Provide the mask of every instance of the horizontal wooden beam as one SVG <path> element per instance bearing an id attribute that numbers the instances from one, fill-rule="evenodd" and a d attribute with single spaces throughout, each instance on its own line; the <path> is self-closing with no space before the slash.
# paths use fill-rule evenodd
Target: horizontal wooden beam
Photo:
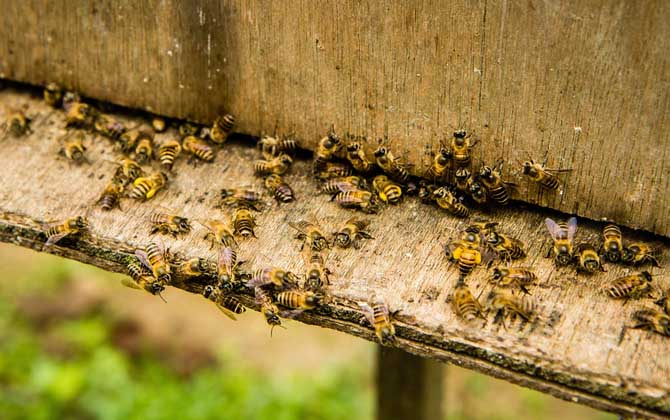
<path id="1" fill-rule="evenodd" d="M 542 315 L 551 322 L 540 326 L 509 321 L 504 329 L 490 319 L 469 324 L 456 317 L 447 301 L 457 280 L 458 272 L 443 256 L 443 245 L 467 225 L 467 221 L 450 217 L 438 209 L 409 198 L 401 205 L 385 208 L 381 214 L 369 217 L 373 239 L 366 241 L 361 250 L 330 250 L 325 263 L 332 271 L 330 291 L 331 302 L 297 318 L 303 322 L 335 329 L 374 341 L 374 333 L 360 312 L 358 302 L 366 301 L 372 292 L 385 299 L 392 310 L 401 310 L 397 320 L 398 339 L 393 345 L 410 353 L 467 367 L 563 398 L 626 415 L 657 417 L 670 415 L 670 360 L 656 356 L 666 351 L 667 338 L 640 331 L 630 331 L 619 344 L 620 333 L 633 311 L 651 302 L 623 304 L 605 297 L 600 288 L 628 271 L 620 267 L 608 266 L 608 272 L 592 277 L 577 275 L 571 270 L 558 270 L 543 256 L 549 243 L 543 223 L 543 212 L 512 208 L 487 215 L 476 212 L 473 217 L 492 217 L 506 233 L 524 240 L 530 252 L 523 264 L 534 268 L 541 283 L 531 291 Z M 229 210 L 218 208 L 220 188 L 253 185 L 262 190 L 259 179 L 253 177 L 252 162 L 258 153 L 253 147 L 233 141 L 218 152 L 214 163 L 192 166 L 183 156 L 177 160 L 168 188 L 146 204 L 123 199 L 121 211 L 102 212 L 95 202 L 115 170 L 115 152 L 109 140 L 93 136 L 85 138 L 90 164 L 74 165 L 58 156 L 64 134 L 64 115 L 26 94 L 8 89 L 0 92 L 0 104 L 12 109 L 23 103 L 33 112 L 32 133 L 25 137 L 4 139 L 0 163 L 0 241 L 60 255 L 113 271 L 123 271 L 125 258 L 151 241 L 158 241 L 187 257 L 216 258 L 216 253 L 203 238 L 205 231 L 194 221 L 194 232 L 179 240 L 149 235 L 149 215 L 166 208 L 199 222 L 230 217 Z M 279 266 L 301 274 L 305 265 L 288 223 L 303 219 L 319 221 L 329 233 L 353 215 L 319 193 L 307 161 L 298 161 L 287 179 L 297 193 L 299 201 L 281 206 L 272 205 L 258 216 L 257 238 L 240 243 L 240 258 L 251 261 L 254 267 Z M 79 214 L 88 215 L 91 232 L 79 238 L 65 239 L 56 246 L 45 246 L 44 222 L 64 219 Z M 491 289 L 489 270 L 477 268 L 468 282 L 475 295 L 485 297 Z M 629 239 L 643 239 L 659 249 L 661 261 L 668 258 L 668 244 L 625 230 Z M 588 222 L 580 223 L 579 240 L 593 240 L 601 227 Z M 177 283 L 175 287 L 201 294 L 206 281 Z M 116 116 L 131 126 L 143 122 L 139 116 Z M 245 304 L 256 307 L 247 289 L 239 296 Z M 171 130 L 156 137 L 159 142 L 177 135 Z M 658 287 L 667 288 L 661 276 Z"/>
<path id="2" fill-rule="evenodd" d="M 311 149 L 333 123 L 339 133 L 363 136 L 368 154 L 383 139 L 422 175 L 438 145 L 456 127 L 467 127 L 480 141 L 473 151 L 476 164 L 503 158 L 509 163 L 504 176 L 519 184 L 517 199 L 598 220 L 606 219 L 670 237 L 670 57 L 669 2 L 661 0 L 643 2 L 562 0 L 558 2 L 486 0 L 414 1 L 323 1 L 316 5 L 295 1 L 241 0 L 186 2 L 174 1 L 52 1 L 35 0 L 5 4 L 0 23 L 0 77 L 40 84 L 56 81 L 96 98 L 170 116 L 208 122 L 224 110 L 236 114 L 241 133 L 292 133 Z M 530 156 L 539 161 L 548 156 L 548 167 L 571 168 L 561 194 L 542 191 L 522 177 L 518 163 Z"/>

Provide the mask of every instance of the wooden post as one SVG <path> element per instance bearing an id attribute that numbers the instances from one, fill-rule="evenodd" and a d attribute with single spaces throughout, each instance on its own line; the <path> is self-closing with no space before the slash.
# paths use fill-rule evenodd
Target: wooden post
<path id="1" fill-rule="evenodd" d="M 382 420 L 390 419 L 409 420 L 437 419 L 442 418 L 443 371 L 443 364 L 430 359 L 419 357 L 396 348 L 389 348 L 379 346 L 377 356 L 377 371 L 376 375 L 377 387 L 377 419 Z"/>

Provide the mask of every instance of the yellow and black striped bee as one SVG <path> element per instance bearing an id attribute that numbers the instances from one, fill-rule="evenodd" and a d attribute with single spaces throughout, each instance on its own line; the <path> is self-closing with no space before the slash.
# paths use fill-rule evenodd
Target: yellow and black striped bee
<path id="1" fill-rule="evenodd" d="M 377 297 L 374 294 L 369 297 L 368 302 L 359 302 L 359 305 L 365 318 L 375 330 L 375 333 L 381 344 L 391 343 L 395 341 L 395 327 L 393 323 L 393 317 L 398 312 L 391 313 L 387 304 L 382 299 Z"/>
<path id="2" fill-rule="evenodd" d="M 571 217 L 567 223 L 561 222 L 558 223 L 549 218 L 544 219 L 546 226 L 553 240 L 553 246 L 549 250 L 547 257 L 551 257 L 553 254 L 556 265 L 563 266 L 570 264 L 573 258 L 573 242 L 577 227 L 577 220 L 575 217 Z"/>
<path id="3" fill-rule="evenodd" d="M 256 160 L 254 163 L 254 171 L 256 175 L 263 176 L 273 174 L 283 175 L 289 170 L 294 160 L 287 154 L 282 153 L 275 157 L 269 160 Z"/>
<path id="4" fill-rule="evenodd" d="M 667 314 L 655 309 L 646 308 L 637 311 L 632 314 L 632 318 L 636 323 L 634 326 L 626 328 L 639 329 L 643 329 L 657 333 L 670 338 L 670 316 Z"/>
<path id="5" fill-rule="evenodd" d="M 299 147 L 299 146 L 296 140 L 288 138 L 281 138 L 268 136 L 264 136 L 258 141 L 257 146 L 260 148 L 265 159 L 270 159 L 282 153 L 290 154 L 295 152 Z"/>
<path id="6" fill-rule="evenodd" d="M 489 294 L 487 298 L 487 308 L 495 313 L 494 322 L 504 322 L 504 318 L 511 316 L 517 316 L 529 322 L 533 320 L 537 317 L 537 309 L 534 302 L 528 295 L 520 296 L 516 295 L 509 290 L 498 288 L 494 288 Z"/>
<path id="7" fill-rule="evenodd" d="M 374 189 L 377 193 L 382 202 L 390 204 L 397 204 L 401 201 L 402 197 L 402 189 L 400 185 L 392 181 L 385 175 L 377 175 L 373 180 L 372 184 Z"/>
<path id="8" fill-rule="evenodd" d="M 524 258 L 526 257 L 526 253 L 524 249 L 524 244 L 519 240 L 494 231 L 487 234 L 486 239 L 487 244 L 502 260 L 507 261 Z"/>
<path id="9" fill-rule="evenodd" d="M 480 170 L 479 178 L 486 189 L 489 197 L 498 204 L 503 206 L 509 204 L 510 195 L 509 186 L 515 185 L 514 184 L 503 181 L 501 175 L 503 162 L 499 161 L 497 165 L 493 167 L 485 166 Z"/>
<path id="10" fill-rule="evenodd" d="M 93 125 L 93 131 L 103 136 L 115 141 L 119 139 L 126 132 L 126 127 L 119 121 L 108 115 L 104 114 L 98 114 L 95 118 Z"/>
<path id="11" fill-rule="evenodd" d="M 272 286 L 279 290 L 295 289 L 297 286 L 297 276 L 290 272 L 277 267 L 273 267 L 271 268 L 266 268 L 258 269 L 254 272 L 252 278 L 246 283 L 250 287 L 257 287 Z"/>
<path id="12" fill-rule="evenodd" d="M 314 156 L 314 168 L 317 173 L 325 164 L 333 159 L 342 146 L 342 141 L 335 133 L 333 128 L 331 128 L 327 136 L 322 138 L 319 142 L 317 149 Z"/>
<path id="13" fill-rule="evenodd" d="M 165 119 L 161 117 L 157 116 L 154 116 L 151 120 L 151 125 L 154 131 L 158 133 L 161 133 L 167 130 L 167 124 Z"/>
<path id="14" fill-rule="evenodd" d="M 101 204 L 101 209 L 104 211 L 110 211 L 115 208 L 120 207 L 120 199 L 124 188 L 122 184 L 117 181 L 118 180 L 113 179 L 105 188 L 105 189 L 99 198 L 97 202 Z"/>
<path id="15" fill-rule="evenodd" d="M 118 183 L 124 187 L 134 181 L 142 175 L 143 171 L 139 164 L 133 160 L 128 158 L 124 158 L 119 161 L 119 165 L 116 170 L 112 181 Z"/>
<path id="16" fill-rule="evenodd" d="M 457 168 L 464 168 L 469 167 L 471 160 L 471 150 L 478 142 L 471 142 L 470 139 L 471 135 L 468 135 L 466 131 L 461 129 L 461 130 L 454 131 L 450 145 L 453 162 Z"/>
<path id="17" fill-rule="evenodd" d="M 479 247 L 479 242 L 474 240 L 474 238 L 477 234 L 472 233 L 473 242 L 462 240 L 447 244 L 445 248 L 445 252 L 449 260 L 457 264 L 459 269 L 460 279 L 463 279 L 473 271 L 475 267 L 481 264 L 482 260 L 482 256 Z"/>
<path id="18" fill-rule="evenodd" d="M 587 243 L 580 243 L 575 248 L 575 257 L 578 270 L 584 273 L 591 274 L 595 273 L 597 271 L 605 271 L 601 264 L 600 257 L 594 246 Z"/>
<path id="19" fill-rule="evenodd" d="M 135 199 L 149 200 L 160 190 L 164 188 L 168 181 L 168 176 L 163 172 L 159 172 L 143 177 L 138 177 L 133 182 L 133 187 L 129 193 L 129 197 Z"/>
<path id="20" fill-rule="evenodd" d="M 310 310 L 316 308 L 324 300 L 325 296 L 324 293 L 304 290 L 288 290 L 277 294 L 275 299 L 278 304 L 287 308 L 301 310 Z"/>
<path id="21" fill-rule="evenodd" d="M 400 159 L 396 158 L 386 146 L 380 146 L 374 153 L 377 165 L 390 177 L 395 180 L 403 183 L 407 181 L 410 175 L 407 169 L 408 165 L 401 163 Z"/>
<path id="22" fill-rule="evenodd" d="M 200 130 L 200 127 L 192 123 L 185 121 L 184 121 L 179 124 L 178 129 L 179 134 L 181 138 L 183 138 L 190 135 L 196 136 Z"/>
<path id="23" fill-rule="evenodd" d="M 232 221 L 233 231 L 235 236 L 240 236 L 245 239 L 252 237 L 256 238 L 254 230 L 256 226 L 255 218 L 249 209 L 245 207 L 239 207 L 235 209 Z"/>
<path id="24" fill-rule="evenodd" d="M 355 218 L 350 218 L 339 231 L 334 233 L 334 244 L 341 248 L 347 248 L 352 246 L 356 249 L 360 249 L 361 245 L 361 239 L 373 239 L 371 235 L 366 230 L 370 223 L 369 221 Z"/>
<path id="25" fill-rule="evenodd" d="M 134 256 L 128 258 L 126 265 L 129 274 L 132 280 L 124 279 L 122 280 L 122 284 L 131 288 L 143 290 L 153 295 L 159 295 L 165 290 L 165 285 L 153 277 L 153 273 Z"/>
<path id="26" fill-rule="evenodd" d="M 164 250 L 162 246 L 152 242 L 147 245 L 144 250 L 137 249 L 134 254 L 144 266 L 151 270 L 154 277 L 164 285 L 170 284 L 172 278 L 170 265 L 168 261 L 170 259 L 168 251 Z"/>
<path id="27" fill-rule="evenodd" d="M 207 275 L 213 275 L 213 268 L 211 263 L 207 259 L 203 258 L 190 258 L 192 259 L 184 260 L 180 261 L 176 266 L 176 274 L 185 279 Z"/>
<path id="28" fill-rule="evenodd" d="M 361 144 L 355 141 L 348 144 L 346 148 L 347 153 L 346 155 L 347 159 L 353 168 L 357 171 L 363 174 L 367 173 L 372 170 L 374 165 L 366 156 Z"/>
<path id="29" fill-rule="evenodd" d="M 138 138 L 136 145 L 134 149 L 134 156 L 135 160 L 139 163 L 143 163 L 153 158 L 153 133 L 143 131 Z"/>
<path id="30" fill-rule="evenodd" d="M 451 295 L 451 301 L 454 311 L 458 317 L 468 322 L 473 322 L 477 317 L 484 318 L 482 306 L 479 302 L 473 295 L 465 281 L 463 279 L 459 279 Z"/>
<path id="31" fill-rule="evenodd" d="M 329 243 L 319 226 L 314 223 L 303 220 L 301 220 L 296 223 L 288 222 L 289 226 L 298 231 L 295 238 L 304 241 L 300 249 L 302 250 L 306 244 L 311 251 L 322 251 L 322 250 L 330 247 Z"/>
<path id="32" fill-rule="evenodd" d="M 367 183 L 365 179 L 358 176 L 352 175 L 350 176 L 333 178 L 326 181 L 322 184 L 321 189 L 322 193 L 332 194 L 336 194 L 340 192 L 350 191 L 362 189 L 367 189 Z"/>
<path id="33" fill-rule="evenodd" d="M 231 114 L 226 114 L 221 116 L 220 116 L 214 121 L 212 126 L 209 132 L 209 136 L 212 141 L 217 144 L 223 144 L 227 139 L 230 134 L 231 134 L 235 124 L 235 117 Z"/>
<path id="34" fill-rule="evenodd" d="M 83 133 L 76 133 L 64 142 L 65 143 L 59 153 L 76 164 L 80 164 L 88 161 L 85 155 L 85 151 L 88 149 L 83 145 Z"/>
<path id="35" fill-rule="evenodd" d="M 369 214 L 374 214 L 380 212 L 380 206 L 374 194 L 368 191 L 360 190 L 350 191 L 340 192 L 334 195 L 330 201 L 334 201 L 342 207 L 347 208 L 355 208 Z"/>
<path id="36" fill-rule="evenodd" d="M 470 212 L 468 208 L 464 205 L 445 187 L 441 187 L 433 191 L 433 198 L 440 208 L 442 208 L 448 211 L 455 216 L 464 218 L 469 216 Z"/>
<path id="37" fill-rule="evenodd" d="M 435 183 L 444 182 L 451 169 L 453 154 L 451 150 L 443 146 L 441 146 L 438 152 L 434 156 L 431 165 L 424 174 L 424 178 L 428 179 Z"/>
<path id="38" fill-rule="evenodd" d="M 24 112 L 20 111 L 15 111 L 10 113 L 5 123 L 3 123 L 3 130 L 15 137 L 19 137 L 30 132 L 30 125 L 31 119 L 26 116 Z"/>
<path id="39" fill-rule="evenodd" d="M 211 245 L 210 249 L 213 248 L 215 244 L 221 244 L 226 247 L 232 247 L 233 245 L 237 245 L 233 232 L 228 223 L 220 221 L 215 220 L 211 220 L 204 226 L 209 230 L 203 239 L 211 241 Z"/>
<path id="40" fill-rule="evenodd" d="M 622 255 L 624 249 L 622 235 L 620 228 L 617 225 L 609 224 L 603 228 L 603 237 L 604 241 L 599 253 L 604 256 L 606 260 L 612 263 L 617 263 L 621 261 Z"/>
<path id="41" fill-rule="evenodd" d="M 77 102 L 72 102 L 64 103 L 66 114 L 65 120 L 66 122 L 66 128 L 81 128 L 88 129 L 92 127 L 98 115 L 98 111 L 91 105 L 81 102 L 75 101 Z"/>
<path id="42" fill-rule="evenodd" d="M 170 171 L 172 170 L 174 163 L 176 159 L 180 154 L 182 150 L 180 143 L 176 140 L 169 140 L 162 143 L 159 147 L 159 151 L 158 155 L 161 165 Z"/>
<path id="43" fill-rule="evenodd" d="M 189 233 L 191 229 L 191 225 L 188 218 L 170 214 L 158 212 L 155 212 L 150 215 L 150 221 L 152 226 L 150 234 L 160 233 L 167 235 L 172 235 L 175 239 L 180 235 Z"/>
<path id="44" fill-rule="evenodd" d="M 309 291 L 317 292 L 323 289 L 324 286 L 330 284 L 329 277 L 328 277 L 331 273 L 329 269 L 325 265 L 324 259 L 320 253 L 316 252 L 310 251 L 309 260 L 306 271 L 305 280 L 305 289 Z"/>
<path id="45" fill-rule="evenodd" d="M 324 181 L 329 180 L 335 178 L 339 178 L 348 177 L 354 175 L 354 171 L 352 167 L 347 163 L 343 162 L 327 162 L 320 167 L 316 174 L 317 179 Z"/>
<path id="46" fill-rule="evenodd" d="M 471 179 L 469 183 L 468 190 L 467 192 L 472 199 L 474 201 L 478 204 L 482 205 L 487 203 L 487 198 L 488 196 L 487 191 L 483 185 L 479 181 L 475 179 Z"/>
<path id="47" fill-rule="evenodd" d="M 201 139 L 191 135 L 184 137 L 182 143 L 182 147 L 184 151 L 201 160 L 206 162 L 210 162 L 214 160 L 214 149 L 205 141 Z"/>
<path id="48" fill-rule="evenodd" d="M 553 169 L 545 168 L 543 164 L 536 163 L 532 160 L 523 163 L 523 169 L 522 173 L 530 178 L 534 182 L 538 183 L 541 187 L 552 190 L 557 190 L 561 185 L 561 183 L 557 176 L 558 173 L 571 171 L 571 169 Z"/>
<path id="49" fill-rule="evenodd" d="M 222 204 L 234 207 L 248 207 L 258 211 L 263 205 L 261 193 L 252 189 L 240 188 L 225 188 L 221 190 Z"/>
<path id="50" fill-rule="evenodd" d="M 48 84 L 45 88 L 43 92 L 43 97 L 46 104 L 52 107 L 57 108 L 61 106 L 63 97 L 63 91 L 61 86 L 54 82 Z"/>
<path id="51" fill-rule="evenodd" d="M 216 304 L 217 308 L 228 317 L 233 320 L 236 320 L 236 315 L 246 312 L 246 309 L 240 301 L 236 298 L 223 292 L 222 290 L 211 285 L 207 285 L 204 289 L 203 296 Z"/>
<path id="52" fill-rule="evenodd" d="M 277 202 L 282 203 L 287 203 L 295 200 L 295 196 L 293 191 L 291 187 L 286 183 L 280 175 L 275 174 L 271 174 L 265 178 L 264 182 L 265 186 L 270 194 L 274 197 Z"/>
<path id="53" fill-rule="evenodd" d="M 237 279 L 239 272 L 239 267 L 240 263 L 237 258 L 237 254 L 231 246 L 225 246 L 220 250 L 217 268 L 219 287 L 223 289 L 232 289 L 237 283 Z"/>
<path id="54" fill-rule="evenodd" d="M 516 267 L 494 267 L 493 280 L 498 287 L 518 287 L 525 293 L 529 293 L 527 287 L 536 284 L 537 280 L 536 274 L 530 268 Z"/>
<path id="55" fill-rule="evenodd" d="M 639 299 L 648 296 L 652 290 L 652 275 L 647 271 L 642 271 L 642 272 L 618 278 L 605 288 L 606 294 L 615 299 Z"/>
<path id="56" fill-rule="evenodd" d="M 279 308 L 273 303 L 272 299 L 269 295 L 263 288 L 259 287 L 255 287 L 254 290 L 255 299 L 256 303 L 260 306 L 260 311 L 263 315 L 267 323 L 267 324 L 271 326 L 271 334 L 272 336 L 272 331 L 275 326 L 281 326 L 280 313 Z"/>
<path id="57" fill-rule="evenodd" d="M 49 226 L 46 228 L 45 235 L 47 239 L 45 246 L 55 245 L 55 244 L 68 235 L 77 235 L 89 228 L 88 222 L 86 218 L 81 216 L 77 216 L 68 219 L 61 223 Z"/>
<path id="58" fill-rule="evenodd" d="M 624 248 L 621 256 L 621 260 L 624 264 L 637 266 L 648 263 L 655 267 L 660 267 L 657 259 L 656 250 L 646 244 L 637 242 L 629 244 Z"/>

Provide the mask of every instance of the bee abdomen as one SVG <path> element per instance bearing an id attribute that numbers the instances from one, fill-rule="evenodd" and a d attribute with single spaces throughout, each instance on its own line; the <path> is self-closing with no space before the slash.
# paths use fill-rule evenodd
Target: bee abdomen
<path id="1" fill-rule="evenodd" d="M 460 203 L 456 203 L 453 207 L 451 213 L 458 217 L 465 218 L 469 216 L 470 212 L 468 208 L 464 205 Z"/>
<path id="2" fill-rule="evenodd" d="M 471 321 L 475 319 L 479 315 L 479 310 L 478 306 L 474 300 L 467 299 L 457 303 L 457 309 L 458 315 L 467 321 Z"/>
<path id="3" fill-rule="evenodd" d="M 294 194 L 291 188 L 286 183 L 277 187 L 274 193 L 274 197 L 281 202 L 290 202 L 294 200 Z"/>
<path id="4" fill-rule="evenodd" d="M 546 188 L 555 190 L 559 188 L 560 184 L 559 180 L 555 177 L 552 175 L 546 174 L 545 176 L 540 179 L 540 184 Z"/>
<path id="5" fill-rule="evenodd" d="M 225 142 L 232 131 L 234 127 L 235 123 L 235 117 L 231 114 L 227 114 L 217 118 L 214 123 L 210 132 L 210 138 L 214 143 L 221 144 Z"/>
<path id="6" fill-rule="evenodd" d="M 503 186 L 499 186 L 489 190 L 489 196 L 496 202 L 501 205 L 507 205 L 509 202 L 509 194 L 507 188 Z"/>
<path id="7" fill-rule="evenodd" d="M 172 169 L 175 160 L 181 151 L 181 147 L 178 145 L 174 145 L 170 144 L 168 145 L 164 145 L 160 147 L 159 152 L 159 158 L 161 165 L 165 167 L 170 170 Z"/>
<path id="8" fill-rule="evenodd" d="M 616 283 L 607 288 L 607 292 L 610 297 L 618 299 L 628 297 L 633 289 L 630 286 L 625 284 Z"/>
<path id="9" fill-rule="evenodd" d="M 118 198 L 116 195 L 110 194 L 106 194 L 102 197 L 101 202 L 101 207 L 103 211 L 109 211 L 113 209 L 118 203 Z"/>
<path id="10" fill-rule="evenodd" d="M 236 298 L 232 296 L 224 295 L 220 299 L 220 304 L 231 311 L 236 314 L 240 314 L 246 312 L 246 307 Z"/>
<path id="11" fill-rule="evenodd" d="M 136 185 L 132 189 L 129 194 L 130 197 L 136 199 L 144 198 L 151 188 L 151 186 L 146 182 L 141 182 Z"/>
<path id="12" fill-rule="evenodd" d="M 289 292 L 282 292 L 277 294 L 276 299 L 279 304 L 288 308 L 292 308 L 296 309 L 301 307 L 301 295 L 295 292 L 287 291 Z"/>

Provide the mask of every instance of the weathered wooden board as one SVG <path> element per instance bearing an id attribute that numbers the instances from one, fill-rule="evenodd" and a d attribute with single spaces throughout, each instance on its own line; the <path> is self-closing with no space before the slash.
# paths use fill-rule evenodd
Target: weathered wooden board
<path id="1" fill-rule="evenodd" d="M 468 325 L 456 318 L 446 300 L 457 279 L 457 270 L 446 261 L 442 247 L 469 223 L 455 218 L 411 198 L 400 206 L 387 208 L 372 219 L 371 232 L 376 239 L 367 241 L 360 251 L 333 249 L 327 257 L 327 266 L 333 271 L 331 291 L 333 302 L 312 313 L 301 314 L 299 320 L 374 340 L 373 332 L 357 309 L 357 302 L 366 300 L 373 291 L 387 300 L 392 310 L 401 310 L 396 346 L 415 354 L 462 365 L 564 398 L 627 415 L 670 416 L 670 359 L 664 357 L 669 339 L 641 331 L 629 332 L 619 346 L 619 334 L 633 311 L 651 301 L 623 304 L 605 297 L 599 288 L 628 270 L 610 265 L 607 273 L 593 277 L 576 275 L 572 269 L 558 270 L 543 256 L 549 243 L 543 224 L 544 214 L 516 208 L 497 212 L 489 217 L 501 223 L 502 230 L 525 241 L 530 249 L 529 258 L 522 264 L 535 267 L 541 281 L 532 291 L 546 318 L 556 317 L 553 327 L 508 323 L 506 329 L 491 322 Z M 124 200 L 121 211 L 103 212 L 93 204 L 114 172 L 114 153 L 109 140 L 91 136 L 88 140 L 90 165 L 75 166 L 57 156 L 60 138 L 65 133 L 62 112 L 53 110 L 37 100 L 8 89 L 0 93 L 0 104 L 12 107 L 25 103 L 34 114 L 33 133 L 25 138 L 4 138 L 0 164 L 0 240 L 83 261 L 112 271 L 123 271 L 123 257 L 157 238 L 149 236 L 148 216 L 157 209 L 166 208 L 195 220 L 228 217 L 228 210 L 215 208 L 221 187 L 261 185 L 253 176 L 251 162 L 259 153 L 250 145 L 228 144 L 219 152 L 213 164 L 190 165 L 184 157 L 177 162 L 170 187 L 145 204 Z M 299 273 L 304 265 L 288 222 L 305 218 L 319 221 L 326 231 L 332 231 L 352 215 L 318 193 L 307 162 L 299 161 L 288 179 L 298 193 L 299 201 L 263 212 L 259 217 L 258 238 L 241 244 L 240 255 L 257 267 L 278 265 Z M 78 214 L 87 214 L 91 222 L 90 235 L 45 248 L 42 222 L 59 220 Z M 196 225 L 194 232 L 182 239 L 158 238 L 171 249 L 189 256 L 215 257 L 216 253 L 203 238 L 205 231 Z M 469 281 L 475 295 L 488 295 L 490 271 L 478 269 Z M 579 228 L 579 239 L 595 238 L 600 227 L 587 222 Z M 662 248 L 664 261 L 668 261 L 668 246 L 654 239 L 651 243 Z M 183 284 L 183 289 L 201 291 L 202 284 Z M 158 141 L 173 136 L 172 132 L 158 135 Z M 657 284 L 667 286 L 667 279 L 658 277 Z M 624 232 L 630 238 L 638 237 L 634 232 Z M 290 334 L 290 329 L 274 333 Z M 251 306 L 252 298 L 244 297 Z"/>
<path id="2" fill-rule="evenodd" d="M 514 164 L 530 155 L 539 161 L 547 154 L 549 167 L 573 168 L 563 194 L 544 194 L 520 178 L 518 166 L 508 170 L 508 177 L 521 183 L 516 198 L 595 219 L 607 218 L 629 226 L 670 236 L 670 50 L 669 2 L 661 0 L 638 2 L 615 0 L 545 2 L 541 1 L 467 0 L 284 2 L 262 0 L 181 2 L 177 1 L 34 1 L 4 2 L 0 23 L 0 77 L 40 84 L 57 80 L 92 97 L 172 116 L 210 122 L 222 109 L 237 114 L 241 133 L 293 133 L 311 148 L 333 123 L 339 132 L 366 136 L 368 152 L 385 136 L 394 150 L 415 165 L 415 172 L 422 173 L 443 136 L 458 125 L 473 130 L 481 141 L 475 151 L 476 160 L 489 162 L 501 157 Z"/>

